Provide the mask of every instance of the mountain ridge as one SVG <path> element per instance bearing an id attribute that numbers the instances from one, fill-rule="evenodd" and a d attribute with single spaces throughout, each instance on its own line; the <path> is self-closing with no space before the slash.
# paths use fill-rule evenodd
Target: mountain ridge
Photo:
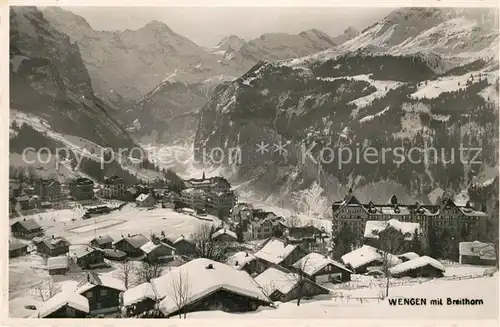
<path id="1" fill-rule="evenodd" d="M 447 15 L 447 11 L 404 9 L 396 11 L 345 43 L 329 50 L 300 58 L 256 65 L 240 78 L 213 96 L 200 112 L 201 116 L 195 139 L 195 147 L 208 153 L 214 148 L 228 149 L 240 146 L 244 159 L 237 165 L 226 163 L 227 172 L 252 183 L 245 184 L 273 198 L 278 194 L 293 194 L 309 188 L 316 182 L 330 201 L 337 200 L 351 186 L 373 197 L 373 189 L 380 188 L 377 196 L 388 198 L 393 188 L 405 191 L 397 196 L 431 202 L 427 196 L 437 188 L 448 189 L 450 193 L 458 193 L 468 185 L 471 171 L 480 174 L 489 167 L 498 167 L 498 85 L 497 60 L 487 55 L 498 41 L 498 33 L 475 28 L 475 25 L 456 26 L 457 13 Z M 325 147 L 335 149 L 349 147 L 354 151 L 357 143 L 362 151 L 367 147 L 384 148 L 409 147 L 413 145 L 421 148 L 432 146 L 438 149 L 458 148 L 460 142 L 473 145 L 482 144 L 484 158 L 481 165 L 457 163 L 448 166 L 438 157 L 436 162 L 413 165 L 407 162 L 399 166 L 387 163 L 375 165 L 349 163 L 338 169 L 337 161 L 328 163 L 301 160 L 302 146 L 311 147 L 313 156 L 318 156 Z M 428 17 L 434 23 L 416 33 L 409 33 L 403 40 L 399 35 L 392 42 L 388 33 L 395 25 L 385 26 L 385 22 L 406 18 L 417 19 Z M 468 34 L 490 41 L 481 43 L 467 43 L 449 56 L 440 48 L 447 37 L 452 45 L 467 41 Z M 254 146 L 262 141 L 269 145 L 288 144 L 286 155 L 280 155 L 270 150 L 266 153 L 257 153 Z M 430 40 L 425 49 L 414 45 L 421 44 L 422 35 L 430 35 L 435 32 L 440 36 Z M 442 34 L 446 26 L 456 27 L 459 36 Z M 203 160 L 201 152 L 196 154 L 197 160 Z M 271 189 L 268 185 L 276 185 L 279 190 Z M 386 41 L 395 45 L 387 47 Z"/>

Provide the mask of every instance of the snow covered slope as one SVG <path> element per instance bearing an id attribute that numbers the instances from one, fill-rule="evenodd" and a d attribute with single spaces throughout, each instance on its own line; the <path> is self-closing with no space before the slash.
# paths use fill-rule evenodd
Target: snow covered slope
<path id="1" fill-rule="evenodd" d="M 247 182 L 245 187 L 249 193 L 260 193 L 275 202 L 290 201 L 279 194 L 295 194 L 318 187 L 328 203 L 341 197 L 349 187 L 355 187 L 363 201 L 384 201 L 394 193 L 408 201 L 432 202 L 428 195 L 438 187 L 455 195 L 469 185 L 471 177 L 498 165 L 498 64 L 497 57 L 492 55 L 498 44 L 497 20 L 494 10 L 460 10 L 428 8 L 402 8 L 394 11 L 385 18 L 345 43 L 319 53 L 295 59 L 254 65 L 247 73 L 224 89 L 218 90 L 200 112 L 200 122 L 195 141 L 195 148 L 240 148 L 244 158 L 234 175 Z M 445 149 L 445 158 L 436 156 L 416 164 L 406 160 L 398 165 L 393 154 L 382 160 L 382 155 L 374 165 L 363 159 L 362 151 L 369 146 L 379 149 L 395 149 L 402 146 L 407 152 L 410 147 Z M 482 163 L 461 162 L 450 165 L 444 162 L 459 144 L 482 145 Z M 326 146 L 330 149 L 349 148 L 353 155 L 359 150 L 360 158 L 341 165 L 338 151 L 333 159 L 323 150 Z M 271 151 L 256 153 L 255 144 L 268 143 Z M 273 151 L 280 144 L 286 144 L 286 152 Z M 305 155 L 304 149 L 311 149 L 311 156 Z"/>

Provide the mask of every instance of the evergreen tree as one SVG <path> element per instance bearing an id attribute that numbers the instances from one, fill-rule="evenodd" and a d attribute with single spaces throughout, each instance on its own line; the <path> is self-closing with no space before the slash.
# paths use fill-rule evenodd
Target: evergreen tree
<path id="1" fill-rule="evenodd" d="M 415 231 L 412 238 L 411 245 L 411 251 L 416 253 L 420 255 L 423 255 L 423 247 L 421 239 L 421 236 L 417 229 Z"/>
<path id="2" fill-rule="evenodd" d="M 334 242 L 335 242 L 333 252 L 333 257 L 339 261 L 343 255 L 347 253 L 352 251 L 355 242 L 354 235 L 351 230 L 348 224 L 344 223 L 337 236 L 335 237 Z"/>

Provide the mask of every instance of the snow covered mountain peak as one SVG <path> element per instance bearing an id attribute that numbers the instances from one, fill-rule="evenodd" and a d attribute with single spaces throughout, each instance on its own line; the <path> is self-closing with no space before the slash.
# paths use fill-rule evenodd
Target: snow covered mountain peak
<path id="1" fill-rule="evenodd" d="M 141 28 L 138 30 L 144 30 L 150 32 L 150 31 L 164 33 L 169 33 L 175 34 L 168 26 L 168 25 L 164 23 L 157 20 L 152 20 L 154 21 L 151 21 L 146 24 Z"/>
<path id="2" fill-rule="evenodd" d="M 229 35 L 224 38 L 219 42 L 215 48 L 218 50 L 227 51 L 237 51 L 246 43 L 245 40 L 235 35 Z"/>

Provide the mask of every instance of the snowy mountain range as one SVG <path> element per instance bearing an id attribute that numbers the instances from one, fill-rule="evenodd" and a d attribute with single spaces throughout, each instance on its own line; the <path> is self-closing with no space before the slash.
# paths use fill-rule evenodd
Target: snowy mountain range
<path id="1" fill-rule="evenodd" d="M 77 42 L 97 95 L 116 110 L 111 112 L 117 119 L 127 125 L 139 119 L 142 130 L 135 128 L 130 129 L 134 136 L 142 140 L 147 139 L 162 142 L 171 137 L 184 139 L 185 133 L 172 135 L 172 130 L 181 117 L 200 109 L 218 84 L 236 79 L 261 60 L 275 60 L 288 59 L 315 53 L 341 43 L 356 35 L 356 29 L 350 28 L 343 34 L 333 38 L 318 30 L 305 31 L 296 35 L 282 33 L 266 34 L 248 42 L 234 35 L 227 36 L 214 48 L 204 48 L 171 30 L 166 24 L 154 21 L 135 31 L 94 31 L 83 17 L 57 7 L 48 7 L 43 9 L 43 16 L 58 30 L 69 35 L 72 42 Z M 186 94 L 181 95 L 178 87 L 171 96 L 165 90 L 171 88 L 171 82 L 184 83 Z M 177 101 L 179 96 L 193 101 Z M 157 135 L 159 139 L 151 138 L 150 135 Z M 189 129 L 192 135 L 195 130 Z"/>
<path id="2" fill-rule="evenodd" d="M 291 193 L 325 205 L 343 196 L 348 187 L 354 187 L 361 200 L 385 201 L 394 193 L 402 201 L 434 202 L 436 193 L 457 194 L 467 189 L 473 180 L 481 183 L 498 175 L 498 20 L 494 10 L 472 9 L 407 8 L 395 10 L 382 20 L 360 32 L 349 27 L 341 36 L 331 37 L 316 29 L 294 35 L 272 33 L 247 41 L 231 34 L 213 48 L 207 49 L 174 32 L 164 23 L 152 22 L 135 31 L 95 31 L 82 17 L 58 8 L 23 8 L 11 13 L 11 108 L 48 119 L 54 131 L 78 136 L 99 144 L 116 147 L 135 143 L 129 135 L 144 142 L 172 143 L 181 140 L 205 149 L 241 147 L 244 162 L 225 166 L 229 174 L 247 188 L 270 200 Z M 325 147 L 394 148 L 400 146 L 434 147 L 438 149 L 458 148 L 461 143 L 482 146 L 482 164 L 447 164 L 440 160 L 430 163 L 393 165 L 389 163 L 368 164 L 348 163 L 339 169 L 336 161 L 328 163 L 300 160 L 301 147 L 316 144 L 310 151 L 314 158 Z M 263 140 L 272 147 L 266 154 L 256 154 L 255 147 Z M 287 152 L 275 153 L 273 144 L 285 143 Z"/>
<path id="3" fill-rule="evenodd" d="M 71 42 L 68 36 L 60 32 L 51 26 L 37 9 L 32 7 L 11 8 L 10 15 L 10 107 L 30 114 L 34 114 L 42 118 L 50 125 L 55 127 L 61 132 L 83 137 L 98 144 L 115 148 L 122 146 L 129 147 L 133 146 L 135 142 L 131 139 L 124 129 L 110 114 L 110 109 L 102 100 L 95 96 L 90 77 L 80 54 L 79 46 Z"/>
<path id="4" fill-rule="evenodd" d="M 244 161 L 231 171 L 244 180 L 252 180 L 252 186 L 268 195 L 293 193 L 320 184 L 323 196 L 329 195 L 331 200 L 341 198 L 348 187 L 354 187 L 363 200 L 386 201 L 393 192 L 406 201 L 433 202 L 428 196 L 438 187 L 450 195 L 458 193 L 470 184 L 471 175 L 485 179 L 498 174 L 498 38 L 497 21 L 494 10 L 481 9 L 465 10 L 425 8 L 406 8 L 397 10 L 345 43 L 315 54 L 296 59 L 257 64 L 240 78 L 215 94 L 201 111 L 201 117 L 195 140 L 195 148 L 205 148 L 205 152 L 216 147 L 226 149 L 241 147 Z M 412 147 L 446 149 L 448 157 L 452 148 L 458 148 L 461 144 L 482 145 L 482 164 L 445 163 L 438 157 L 428 163 L 394 165 L 386 162 L 374 164 L 350 162 L 339 169 L 338 161 L 318 163 L 313 160 L 301 161 L 301 146 L 312 147 L 312 155 L 317 157 L 324 148 L 358 147 L 362 150 L 369 146 L 380 148 Z M 273 144 L 287 143 L 287 154 L 272 152 Z M 271 150 L 262 154 L 255 151 L 260 141 L 270 145 Z"/>

